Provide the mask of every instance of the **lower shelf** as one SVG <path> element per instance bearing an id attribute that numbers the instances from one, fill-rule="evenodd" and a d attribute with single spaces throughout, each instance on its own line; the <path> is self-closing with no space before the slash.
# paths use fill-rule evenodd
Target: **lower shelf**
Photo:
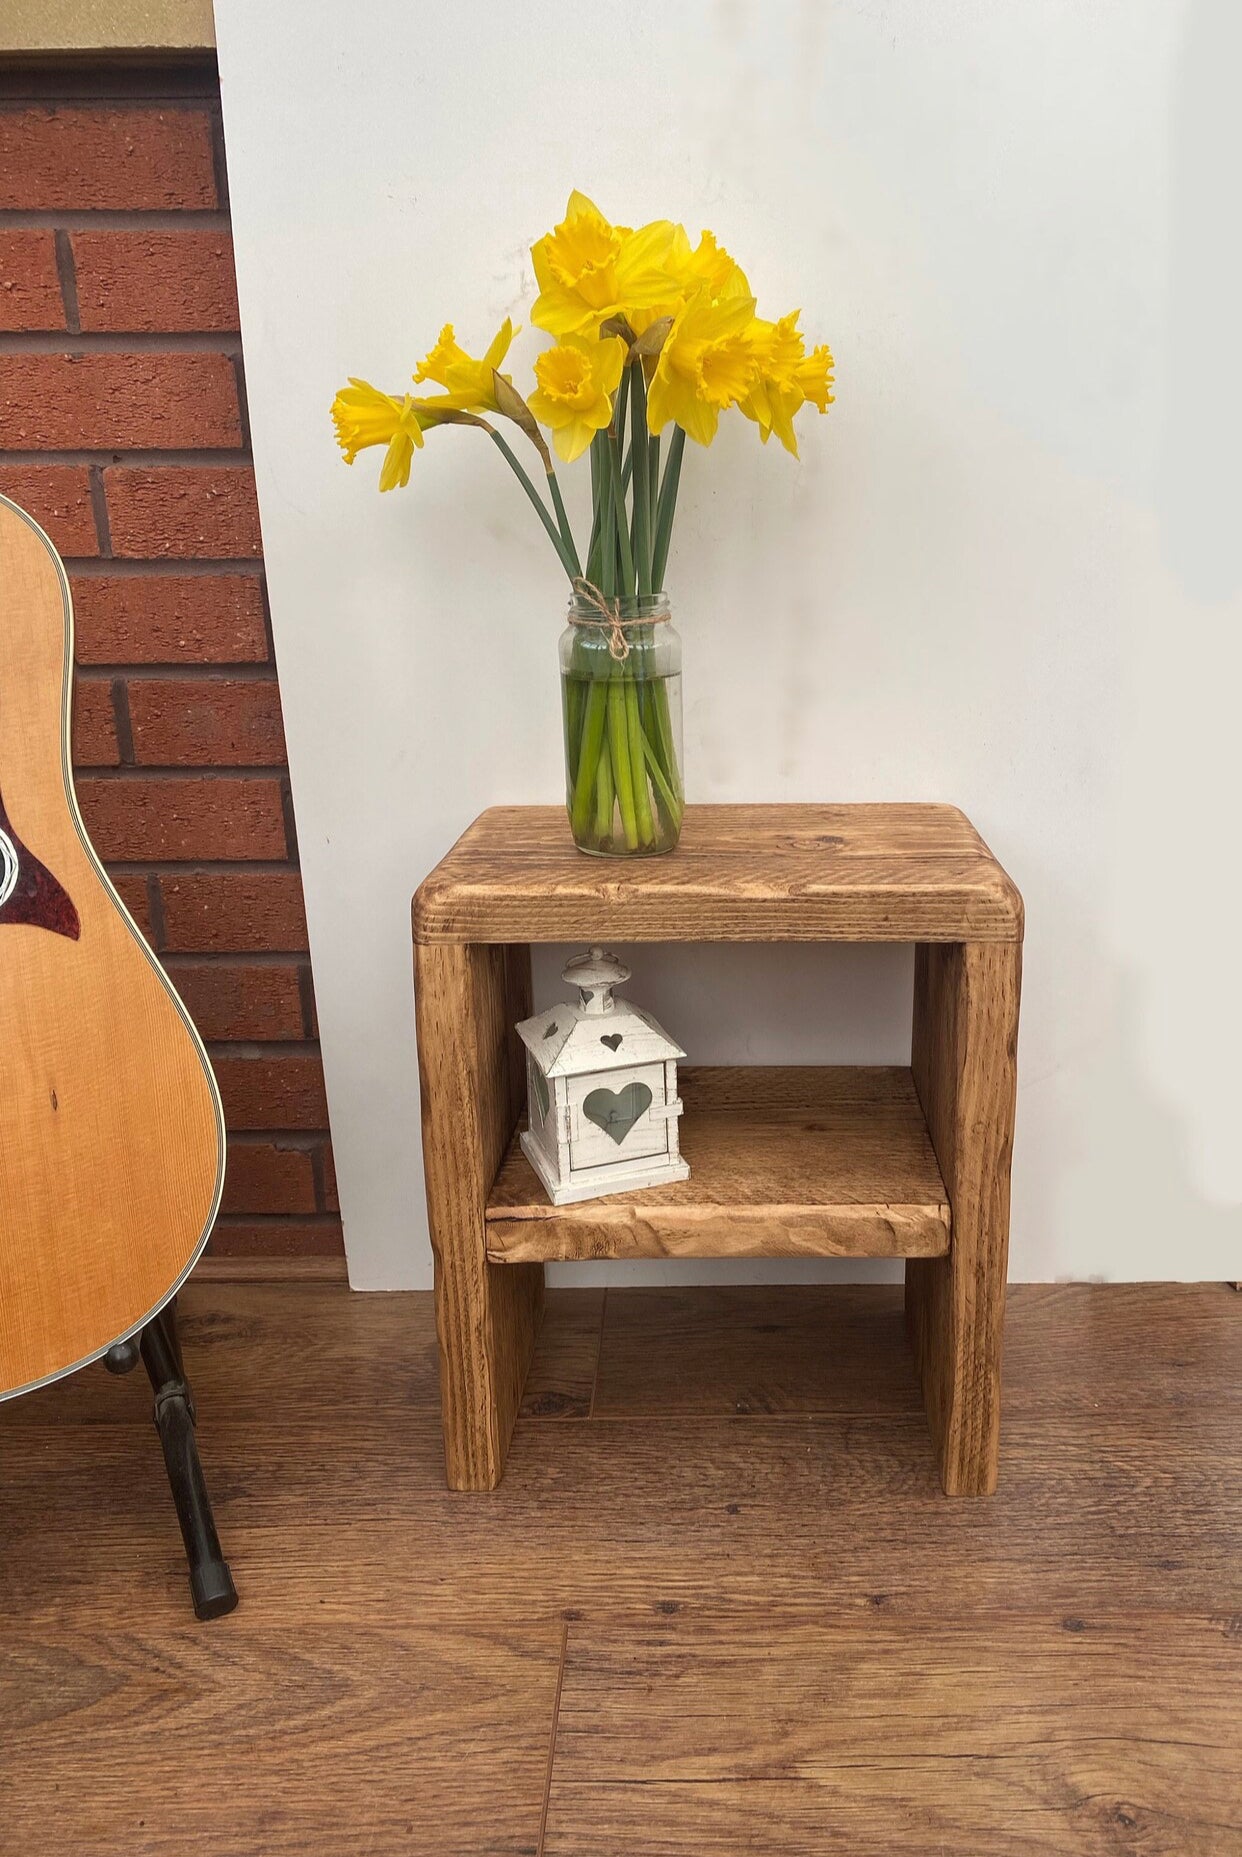
<path id="1" fill-rule="evenodd" d="M 496 1263 L 678 1256 L 763 1257 L 786 1256 L 929 1257 L 949 1251 L 951 1222 L 947 1195 L 908 1067 L 684 1068 L 678 1079 L 684 1103 L 680 1148 L 691 1169 L 690 1180 L 556 1208 L 548 1201 L 515 1136 L 498 1173 L 487 1206 L 487 1256 Z"/>

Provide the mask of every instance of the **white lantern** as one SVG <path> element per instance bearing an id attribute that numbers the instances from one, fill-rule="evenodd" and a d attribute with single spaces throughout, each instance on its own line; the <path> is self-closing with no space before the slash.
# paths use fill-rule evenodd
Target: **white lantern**
<path id="1" fill-rule="evenodd" d="M 615 956 L 597 947 L 567 963 L 561 977 L 578 990 L 578 1002 L 557 1005 L 516 1026 L 527 1052 L 529 1127 L 521 1134 L 522 1147 L 554 1204 L 560 1205 L 690 1177 L 679 1151 L 677 1061 L 685 1055 L 650 1015 L 624 1001 L 613 1000 L 612 989 L 630 978 L 630 969 Z"/>

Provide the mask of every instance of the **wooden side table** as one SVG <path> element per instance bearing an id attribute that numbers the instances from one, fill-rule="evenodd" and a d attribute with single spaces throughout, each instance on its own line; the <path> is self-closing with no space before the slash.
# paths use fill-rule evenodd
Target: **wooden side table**
<path id="1" fill-rule="evenodd" d="M 503 807 L 484 812 L 416 892 L 413 914 L 426 1190 L 433 1246 L 447 1479 L 453 1489 L 492 1489 L 500 1480 L 542 1309 L 544 1263 L 555 1259 L 675 1256 L 904 1256 L 907 1318 L 946 1494 L 988 1494 L 995 1488 L 1023 915 L 1020 894 L 962 813 L 949 805 L 690 806 L 677 852 L 654 860 L 596 860 L 577 853 L 559 807 Z M 691 1166 L 690 1180 L 557 1209 L 548 1203 L 515 1138 L 524 1103 L 524 1069 L 513 1025 L 531 1012 L 530 944 L 640 941 L 915 942 L 912 1066 L 684 1069 L 682 1149 Z"/>

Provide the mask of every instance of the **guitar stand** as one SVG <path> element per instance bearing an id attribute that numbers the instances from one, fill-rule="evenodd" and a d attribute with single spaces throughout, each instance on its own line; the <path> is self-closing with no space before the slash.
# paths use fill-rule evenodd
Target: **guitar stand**
<path id="1" fill-rule="evenodd" d="M 223 1558 L 195 1439 L 195 1409 L 184 1370 L 176 1324 L 175 1297 L 134 1337 L 111 1348 L 104 1357 L 104 1364 L 114 1375 L 130 1372 L 141 1356 L 154 1390 L 154 1415 L 189 1566 L 189 1578 L 195 1613 L 201 1621 L 231 1613 L 239 1599 L 227 1564 Z"/>

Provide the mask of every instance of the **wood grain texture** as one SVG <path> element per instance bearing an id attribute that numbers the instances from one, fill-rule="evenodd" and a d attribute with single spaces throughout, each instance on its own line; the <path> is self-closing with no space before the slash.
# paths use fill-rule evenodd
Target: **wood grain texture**
<path id="1" fill-rule="evenodd" d="M 740 1096 L 756 1087 L 754 1073 L 739 1073 L 696 1109 L 687 1087 L 684 1141 L 691 1179 L 553 1209 L 515 1142 L 504 1157 L 472 1148 L 469 1116 L 428 1162 L 429 1182 L 460 1164 L 465 1183 L 437 1185 L 442 1202 L 473 1200 L 475 1175 L 500 1172 L 484 1213 L 486 1267 L 531 1268 L 548 1261 L 677 1256 L 884 1255 L 910 1259 L 908 1304 L 946 1494 L 985 1493 L 995 1487 L 1013 1071 L 1023 914 L 1017 891 L 963 814 L 943 805 L 692 807 L 675 857 L 638 861 L 585 859 L 576 851 L 558 808 L 494 808 L 480 817 L 419 889 L 412 914 L 419 973 L 435 949 L 460 948 L 459 973 L 445 988 L 459 1020 L 485 997 L 469 979 L 489 947 L 566 939 L 916 941 L 921 948 L 915 1034 L 917 1099 L 903 1078 L 903 1099 L 799 1105 L 787 1094 L 747 1108 Z M 501 1474 L 508 1420 L 482 1411 L 492 1380 L 449 1363 L 445 1380 L 469 1381 L 473 1432 L 492 1439 L 463 1478 L 478 1487 Z M 423 1069 L 459 1071 L 458 1052 L 428 1049 L 441 1030 L 461 1042 L 450 1013 L 419 1018 Z M 445 1217 L 438 1256 L 475 1247 L 469 1219 Z M 448 1354 L 471 1337 L 446 1300 L 441 1340 Z M 445 1416 L 450 1461 L 460 1460 L 460 1418 Z M 950 1231 L 959 1194 L 968 1218 L 961 1250 Z M 485 1019 L 473 1043 L 502 1051 L 495 1028 Z M 1008 1072 L 992 1064 L 996 1026 L 1008 1052 Z"/>
<path id="2" fill-rule="evenodd" d="M 99 1631 L 83 1618 L 72 1638 L 56 1644 L 19 1627 L 7 1632 L 0 1674 L 6 1757 L 0 1779 L 0 1847 L 33 1848 L 39 1817 L 53 1812 L 52 1849 L 82 1857 L 111 1857 L 114 1852 L 214 1853 L 218 1857 L 305 1857 L 309 1854 L 431 1852 L 438 1857 L 529 1857 L 538 1839 L 562 1637 L 560 1627 L 385 1623 L 379 1595 L 372 1616 L 291 1637 L 263 1606 L 247 1605 L 222 1632 L 182 1624 L 155 1641 L 137 1618 L 127 1628 Z M 9 1845 L 20 1826 L 29 1840 Z"/>
<path id="3" fill-rule="evenodd" d="M 202 1283 L 196 1276 L 180 1299 L 206 1469 L 243 1601 L 210 1631 L 189 1621 L 180 1544 L 142 1384 L 91 1370 L 0 1408 L 0 1543 L 8 1624 L 0 1642 L 0 1849 L 159 1857 L 536 1852 L 561 1644 L 568 1633 L 544 1850 L 566 1856 L 818 1857 L 825 1851 L 1015 1857 L 1233 1857 L 1237 1813 L 1219 1813 L 1220 1721 L 1237 1746 L 1242 1599 L 1242 1300 L 1222 1285 L 1016 1286 L 1008 1313 L 1006 1475 L 988 1504 L 941 1499 L 913 1386 L 866 1359 L 871 1346 L 899 1340 L 900 1286 L 766 1286 L 719 1292 L 552 1291 L 528 1387 L 563 1388 L 583 1416 L 522 1417 L 504 1484 L 488 1502 L 465 1502 L 444 1488 L 431 1295 L 351 1296 L 342 1286 Z M 805 1375 L 817 1320 L 836 1372 Z M 600 1373 L 593 1419 L 588 1396 L 594 1334 Z M 854 1377 L 871 1416 L 848 1407 Z M 684 1332 L 685 1360 L 664 1360 Z"/>
<path id="4" fill-rule="evenodd" d="M 525 1064 L 513 1026 L 531 1011 L 529 949 L 442 945 L 415 948 L 415 983 L 426 1194 L 435 1266 L 435 1291 L 440 1355 L 446 1473 L 452 1489 L 493 1489 L 500 1479 L 542 1310 L 543 1268 L 538 1263 L 502 1268 L 488 1261 L 485 1248 L 485 1198 L 521 1111 L 525 1085 Z"/>
<path id="5" fill-rule="evenodd" d="M 980 1495 L 994 1492 L 999 1469 L 1000 1383 L 1009 1230 L 1010 1168 L 1016 1104 L 1016 1053 L 1021 977 L 1021 946 L 1017 944 L 923 945 L 916 952 L 912 1069 L 953 1211 L 953 1243 L 948 1257 L 910 1262 L 906 1269 L 907 1313 L 946 1495 Z"/>
<path id="6" fill-rule="evenodd" d="M 922 1411 L 921 1389 L 904 1329 L 901 1285 L 758 1285 L 610 1287 L 592 1409 L 599 1418 L 825 1414 L 918 1417 Z"/>
<path id="7" fill-rule="evenodd" d="M 651 1414 L 646 1385 L 670 1343 L 670 1310 L 641 1325 L 642 1295 L 607 1297 L 595 1418 L 520 1421 L 502 1489 L 487 1503 L 465 1502 L 445 1488 L 435 1377 L 435 1328 L 430 1294 L 358 1297 L 336 1288 L 209 1285 L 192 1282 L 182 1299 L 204 1460 L 231 1561 L 247 1599 L 294 1629 L 365 1619 L 376 1604 L 390 1623 L 540 1621 L 574 1609 L 597 1621 L 721 1606 L 818 1617 L 826 1604 L 900 1610 L 1109 1607 L 1242 1611 L 1242 1425 L 1242 1303 L 1222 1286 L 1138 1285 L 1135 1299 L 1099 1285 L 1013 1291 L 1005 1477 L 990 1503 L 943 1501 L 918 1404 L 894 1381 L 864 1380 L 865 1417 L 821 1378 L 789 1385 L 784 1406 L 746 1411 L 744 1394 L 771 1381 L 780 1336 L 732 1330 L 711 1344 L 712 1303 L 679 1309 L 698 1345 L 699 1379 L 673 1384 L 665 1413 Z M 0 1523 L 5 1589 L 12 1616 L 41 1629 L 131 1625 L 137 1611 L 152 1629 L 186 1629 L 183 1558 L 142 1385 L 94 1370 L 0 1410 Z M 843 1373 L 892 1316 L 895 1286 L 856 1287 L 834 1315 L 835 1286 L 801 1286 L 819 1305 L 828 1350 L 844 1326 L 855 1329 Z M 581 1326 L 557 1321 L 542 1330 L 532 1380 L 574 1390 L 583 1384 Z M 1143 1323 L 1160 1336 L 1138 1400 L 1130 1337 Z M 1090 1353 L 1063 1388 L 1061 1365 L 1090 1337 Z M 755 1304 L 757 1330 L 780 1320 L 766 1297 Z M 79 1421 L 87 1400 L 96 1407 L 88 1435 Z"/>
<path id="8" fill-rule="evenodd" d="M 562 1685 L 545 1850 L 547 1857 L 607 1853 L 840 1853 L 845 1857 L 950 1851 L 1114 1857 L 1120 1851 L 1204 1857 L 1242 1848 L 1242 1796 L 1235 1757 L 1242 1720 L 1238 1682 L 1242 1651 L 1235 1621 L 1226 1618 L 1133 1615 L 1121 1609 L 1104 1613 L 1020 1613 L 990 1618 L 843 1613 L 818 1623 L 749 1622 L 708 1616 L 619 1629 L 572 1629 Z"/>
<path id="9" fill-rule="evenodd" d="M 522 1420 L 495 1500 L 470 1503 L 445 1487 L 438 1414 L 379 1400 L 362 1368 L 352 1406 L 300 1424 L 292 1403 L 240 1418 L 200 1398 L 200 1448 L 238 1590 L 290 1624 L 364 1622 L 363 1598 L 392 1622 L 540 1622 L 573 1611 L 613 1622 L 711 1606 L 815 1617 L 829 1604 L 898 1610 L 1110 1607 L 1119 1601 L 1139 1608 L 1242 1611 L 1240 1460 L 1236 1416 L 1098 1417 L 1051 1426 L 1045 1418 L 1008 1421 L 1006 1475 L 991 1503 L 945 1503 L 930 1458 L 923 1415 L 814 1414 Z M 149 1401 L 126 1408 L 124 1422 L 99 1423 L 69 1447 L 55 1425 L 4 1426 L 0 1496 L 7 1603 L 28 1628 L 73 1631 L 87 1616 L 96 1624 L 185 1628 L 185 1559 L 150 1427 Z"/>
<path id="10" fill-rule="evenodd" d="M 204 1052 L 174 993 L 104 876 L 77 817 L 67 759 L 71 613 L 60 563 L 43 535 L 13 505 L 0 498 L 0 787 L 16 835 L 67 891 L 81 918 L 76 941 L 28 924 L 0 923 L 0 1347 L 0 1395 L 18 1391 L 96 1355 L 158 1308 L 197 1256 L 210 1230 L 224 1173 L 223 1122 L 215 1086 Z"/>
<path id="11" fill-rule="evenodd" d="M 684 1112 L 680 1146 L 691 1167 L 690 1180 L 614 1194 L 599 1200 L 553 1207 L 515 1138 L 507 1153 L 487 1203 L 487 1252 L 494 1261 L 691 1256 L 937 1256 L 950 1248 L 950 1218 L 947 1197 L 909 1070 L 898 1067 L 806 1067 L 690 1069 L 680 1071 Z"/>
<path id="12" fill-rule="evenodd" d="M 600 1418 L 802 1414 L 913 1415 L 922 1412 L 922 1392 L 904 1330 L 902 1287 L 895 1283 L 612 1288 L 608 1292 L 592 1411 Z M 1143 1426 L 1151 1414 L 1242 1409 L 1242 1315 L 1226 1285 L 1027 1284 L 1007 1290 L 1003 1396 L 1008 1416 L 1044 1420 L 1053 1439 L 1066 1420 L 1128 1412 Z M 542 1374 L 566 1374 L 570 1354 L 566 1346 L 536 1356 Z M 587 1321 L 586 1292 L 557 1290 L 555 1296 L 572 1300 L 561 1319 L 568 1322 L 579 1297 Z"/>
<path id="13" fill-rule="evenodd" d="M 637 860 L 587 858 L 574 848 L 563 808 L 498 806 L 482 814 L 420 887 L 414 899 L 414 937 L 423 942 L 537 942 L 596 939 L 603 932 L 616 941 L 1015 941 L 1022 937 L 1023 917 L 1019 893 L 964 815 L 951 805 L 838 805 L 689 806 L 677 851 L 669 857 Z"/>
<path id="14" fill-rule="evenodd" d="M 545 1291 L 545 1312 L 539 1341 L 527 1376 L 519 1418 L 585 1418 L 591 1415 L 600 1355 L 601 1334 L 607 1294 L 603 1289 L 580 1290 L 562 1288 Z"/>

